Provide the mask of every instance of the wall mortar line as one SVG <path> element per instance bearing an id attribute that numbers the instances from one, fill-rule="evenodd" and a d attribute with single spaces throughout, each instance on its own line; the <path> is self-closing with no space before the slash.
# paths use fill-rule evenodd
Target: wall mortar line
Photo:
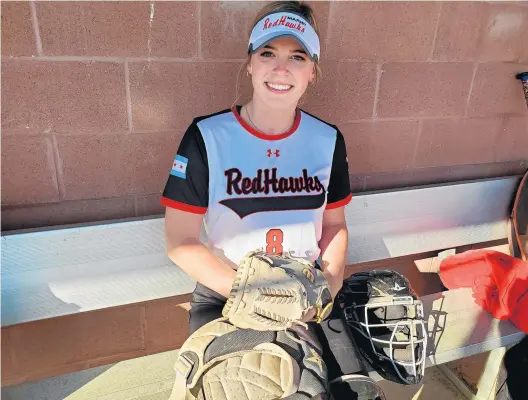
<path id="1" fill-rule="evenodd" d="M 412 164 L 411 168 L 414 169 L 416 168 L 416 160 L 418 151 L 419 143 L 423 128 L 423 120 L 420 119 L 418 122 L 418 131 L 416 137 L 416 141 L 414 151 Z"/>
<path id="2" fill-rule="evenodd" d="M 147 350 L 147 345 L 146 340 L 147 332 L 148 326 L 147 328 L 146 313 L 146 306 L 142 305 L 139 310 L 139 318 L 141 337 L 141 342 L 142 350 Z"/>
<path id="3" fill-rule="evenodd" d="M 133 132 L 132 106 L 130 88 L 130 79 L 128 61 L 126 58 L 124 62 L 125 82 L 125 89 L 127 117 L 127 132 Z"/>
<path id="4" fill-rule="evenodd" d="M 66 192 L 63 181 L 63 170 L 59 152 L 57 138 L 53 132 L 50 137 L 51 139 L 53 151 L 56 176 L 59 194 L 59 202 L 62 202 L 66 197 Z"/>
<path id="5" fill-rule="evenodd" d="M 349 124 L 371 122 L 396 122 L 415 121 L 419 119 L 422 120 L 432 120 L 455 119 L 459 119 L 464 118 L 464 115 L 458 115 L 442 116 L 444 115 L 436 116 L 426 116 L 408 115 L 410 116 L 396 117 L 392 117 L 370 118 L 363 118 L 348 120 L 342 120 L 336 121 L 340 124 Z"/>
<path id="6" fill-rule="evenodd" d="M 469 106 L 470 101 L 474 84 L 475 78 L 479 63 L 477 60 L 476 62 L 474 62 L 473 72 L 471 80 L 467 98 L 466 105 L 464 113 L 464 117 L 467 117 Z"/>
<path id="7" fill-rule="evenodd" d="M 35 36 L 36 46 L 37 55 L 39 56 L 43 56 L 42 44 L 41 40 L 40 31 L 37 15 L 36 5 L 34 1 L 30 1 L 31 18 Z"/>
<path id="8" fill-rule="evenodd" d="M 201 24 L 201 20 L 202 2 L 198 2 L 197 5 L 197 57 L 198 59 L 202 59 L 202 37 Z"/>
<path id="9" fill-rule="evenodd" d="M 329 1 L 329 6 L 327 19 L 326 36 L 323 40 L 323 41 L 325 48 L 328 48 L 330 40 L 330 38 L 332 34 L 332 28 L 333 24 L 331 23 L 333 16 L 334 9 L 335 5 L 333 4 L 336 2 L 331 1 L 330 3 Z M 328 58 L 329 61 L 332 58 Z"/>
<path id="10" fill-rule="evenodd" d="M 97 62 L 124 63 L 125 57 L 88 56 L 37 56 L 33 57 L 29 56 L 10 56 L 4 57 L 4 61 L 8 60 L 29 61 L 42 61 L 65 62 Z M 245 59 L 208 59 L 188 58 L 166 57 L 138 57 L 132 56 L 125 59 L 129 62 L 152 62 L 181 63 L 201 63 L 205 64 L 214 63 L 236 63 L 238 64 L 245 61 Z"/>
<path id="11" fill-rule="evenodd" d="M 382 63 L 378 64 L 377 65 L 376 82 L 375 89 L 373 105 L 372 117 L 373 119 L 377 119 L 377 107 L 379 92 L 381 78 L 382 70 Z"/>
<path id="12" fill-rule="evenodd" d="M 437 36 L 439 28 L 439 25 L 441 17 L 443 10 L 443 3 L 440 3 L 440 9 L 438 13 L 433 39 L 431 46 L 431 51 L 430 56 L 428 61 L 432 61 L 433 59 Z"/>
<path id="13" fill-rule="evenodd" d="M 136 195 L 134 195 L 133 198 L 134 214 L 136 217 L 139 216 L 138 213 L 138 196 Z"/>

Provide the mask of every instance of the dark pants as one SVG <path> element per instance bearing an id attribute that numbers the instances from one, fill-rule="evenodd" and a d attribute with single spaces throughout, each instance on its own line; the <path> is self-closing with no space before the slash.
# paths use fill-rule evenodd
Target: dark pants
<path id="1" fill-rule="evenodd" d="M 189 325 L 190 334 L 194 333 L 199 328 L 209 322 L 222 316 L 222 310 L 227 298 L 199 283 L 197 283 L 195 290 L 192 295 Z"/>

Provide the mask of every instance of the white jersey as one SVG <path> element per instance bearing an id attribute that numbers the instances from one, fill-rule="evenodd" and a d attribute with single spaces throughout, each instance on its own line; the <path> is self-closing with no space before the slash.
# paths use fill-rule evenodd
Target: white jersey
<path id="1" fill-rule="evenodd" d="M 187 130 L 180 144 L 161 199 L 163 205 L 194 213 L 205 214 L 204 223 L 207 234 L 207 244 L 213 252 L 237 266 L 246 252 L 257 249 L 264 249 L 269 253 L 279 254 L 288 252 L 314 262 L 320 255 L 319 241 L 321 237 L 323 212 L 327 209 L 345 206 L 351 198 L 346 150 L 343 136 L 336 127 L 298 110 L 294 125 L 289 131 L 279 135 L 264 135 L 251 128 L 239 115 L 240 106 L 213 115 L 196 118 Z"/>

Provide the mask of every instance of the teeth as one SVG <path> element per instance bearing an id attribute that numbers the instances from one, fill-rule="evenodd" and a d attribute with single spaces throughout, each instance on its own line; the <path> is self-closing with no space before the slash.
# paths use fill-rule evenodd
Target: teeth
<path id="1" fill-rule="evenodd" d="M 267 83 L 268 86 L 276 90 L 288 90 L 293 86 L 289 85 L 284 85 L 271 83 Z"/>

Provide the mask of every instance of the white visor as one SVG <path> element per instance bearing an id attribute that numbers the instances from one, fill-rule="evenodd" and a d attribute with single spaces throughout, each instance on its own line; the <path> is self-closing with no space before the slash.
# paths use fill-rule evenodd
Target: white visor
<path id="1" fill-rule="evenodd" d="M 320 60 L 320 44 L 318 36 L 314 29 L 306 19 L 297 14 L 289 12 L 281 12 L 267 15 L 260 20 L 255 26 L 252 31 L 249 42 L 249 53 L 253 52 L 277 38 L 287 36 L 292 36 L 299 42 L 312 60 Z"/>

